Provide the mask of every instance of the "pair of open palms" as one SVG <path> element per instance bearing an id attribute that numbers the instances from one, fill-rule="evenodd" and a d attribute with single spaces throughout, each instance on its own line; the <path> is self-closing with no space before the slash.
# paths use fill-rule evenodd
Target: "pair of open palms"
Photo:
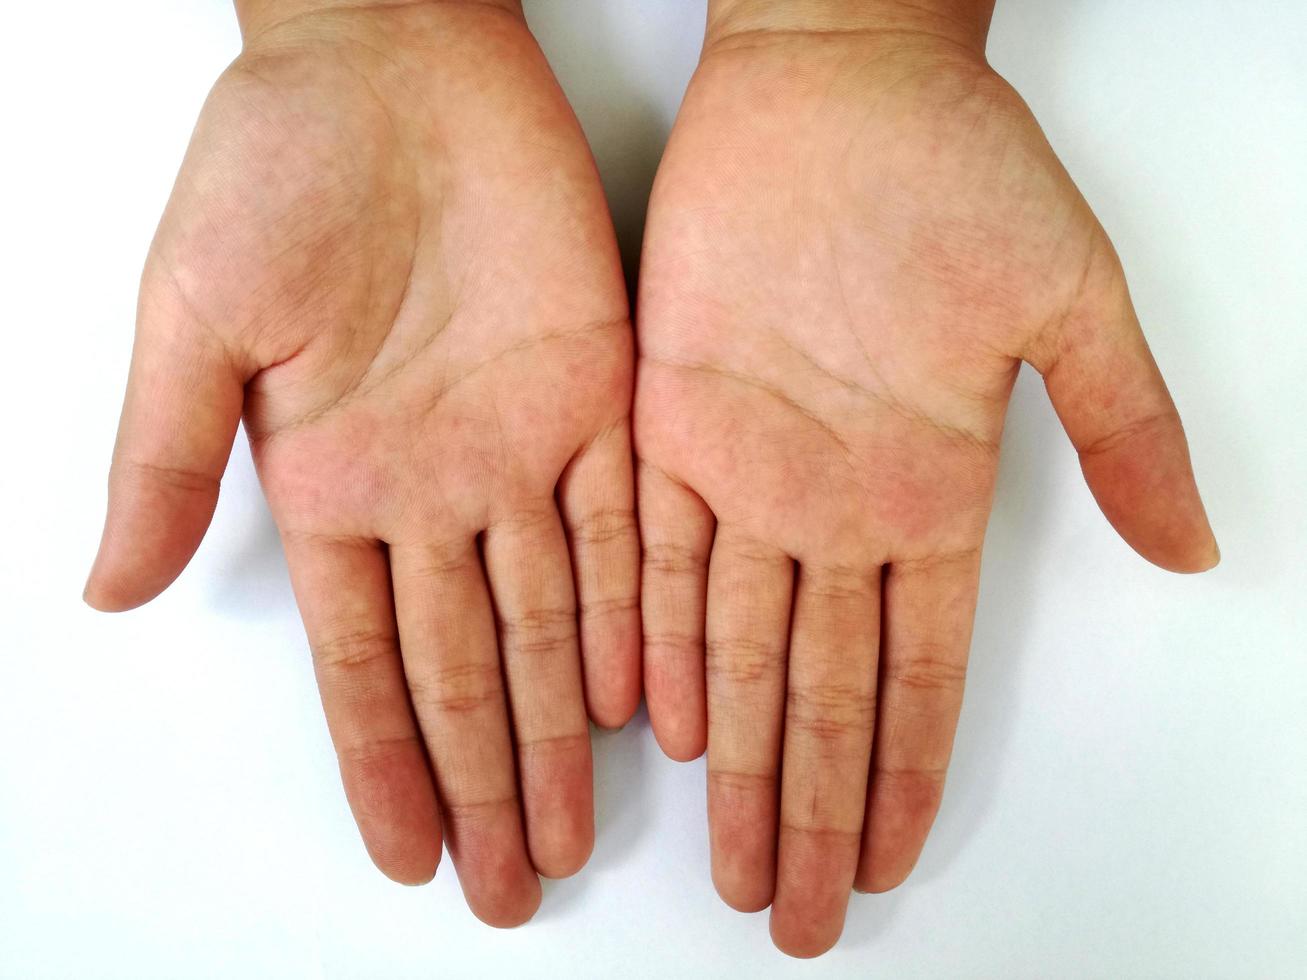
<path id="1" fill-rule="evenodd" d="M 980 46 L 942 31 L 713 31 L 685 100 L 651 199 L 635 331 L 600 181 L 578 125 L 515 5 L 435 3 L 326 11 L 247 27 L 247 49 L 213 90 L 147 263 L 128 393 L 112 471 L 106 533 L 86 594 L 95 607 L 124 610 L 155 597 L 184 567 L 205 531 L 241 417 L 285 547 L 348 797 L 373 860 L 399 882 L 429 880 L 447 842 L 472 911 L 495 926 L 525 922 L 540 903 L 539 876 L 567 876 L 584 865 L 594 838 L 588 723 L 622 726 L 645 693 L 658 742 L 677 760 L 708 753 L 713 878 L 727 904 L 750 911 L 771 905 L 774 940 L 793 954 L 817 954 L 837 940 L 851 889 L 888 890 L 910 873 L 938 806 L 957 716 L 1005 408 L 1021 360 L 1039 368 L 1104 513 L 1143 556 L 1173 570 L 1201 570 L 1217 560 L 1176 413 L 1136 323 L 1115 252 L 1019 98 L 986 66 Z"/>

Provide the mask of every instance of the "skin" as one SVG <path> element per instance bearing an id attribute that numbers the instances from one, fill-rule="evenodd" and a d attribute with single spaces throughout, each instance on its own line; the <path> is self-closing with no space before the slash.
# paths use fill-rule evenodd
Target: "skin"
<path id="1" fill-rule="evenodd" d="M 487 923 L 508 927 L 529 919 L 541 900 L 539 876 L 566 877 L 585 864 L 594 839 L 588 716 L 604 727 L 625 724 L 639 703 L 638 549 L 628 420 L 634 359 L 627 299 L 607 207 L 582 133 L 514 1 L 374 4 L 248 3 L 239 7 L 246 46 L 209 97 L 144 271 L 130 380 L 110 477 L 110 511 L 85 598 L 100 610 L 126 610 L 154 598 L 181 572 L 207 529 L 236 428 L 243 417 L 257 468 L 285 548 L 348 798 L 370 854 L 382 871 L 401 883 L 429 881 L 447 842 L 471 910 Z"/>
<path id="2" fill-rule="evenodd" d="M 718 2 L 711 6 L 707 41 L 658 175 L 649 214 L 638 309 L 639 362 L 634 424 L 644 569 L 645 689 L 654 731 L 668 756 L 687 761 L 707 750 L 712 876 L 723 901 L 744 912 L 771 907 L 772 939 L 793 956 L 817 956 L 838 940 L 851 890 L 881 892 L 899 885 L 913 869 L 939 806 L 958 714 L 1006 404 L 1022 361 L 1039 370 L 1100 507 L 1122 537 L 1151 562 L 1182 573 L 1212 568 L 1219 556 L 1192 475 L 1182 424 L 1142 335 L 1112 246 L 1018 95 L 989 68 L 983 55 L 989 3 Z"/>

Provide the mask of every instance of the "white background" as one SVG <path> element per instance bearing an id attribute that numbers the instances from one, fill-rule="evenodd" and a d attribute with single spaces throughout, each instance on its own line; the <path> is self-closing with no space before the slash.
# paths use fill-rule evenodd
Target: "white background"
<path id="1" fill-rule="evenodd" d="M 1013 405 L 986 561 L 967 700 L 944 810 L 915 877 L 888 897 L 855 897 L 840 947 L 814 964 L 787 961 L 768 944 L 766 915 L 739 916 L 716 900 L 708 878 L 702 765 L 677 766 L 658 754 L 643 716 L 619 734 L 597 736 L 599 846 L 582 876 L 550 886 L 534 922 L 507 934 L 480 926 L 465 908 L 447 863 L 434 886 L 411 891 L 388 883 L 370 868 L 342 798 L 278 544 L 242 443 L 238 445 L 213 528 L 190 571 L 152 607 L 116 619 L 91 613 L 78 599 L 102 520 L 103 484 L 128 357 L 138 269 L 207 86 L 239 48 L 233 16 L 220 0 L 30 0 L 5 7 L 0 79 L 0 256 L 2 337 L 0 503 L 0 976 L 7 977 L 1056 977 L 1299 977 L 1307 975 L 1307 341 L 1307 5 L 1288 1 L 1000 0 L 991 58 L 1026 96 L 1123 253 L 1145 327 L 1184 415 L 1225 564 L 1203 578 L 1170 577 L 1135 558 L 1098 515 L 1037 382 L 1024 375 Z M 703 0 L 535 0 L 528 13 L 593 139 L 629 253 L 657 158 L 698 51 Z"/>

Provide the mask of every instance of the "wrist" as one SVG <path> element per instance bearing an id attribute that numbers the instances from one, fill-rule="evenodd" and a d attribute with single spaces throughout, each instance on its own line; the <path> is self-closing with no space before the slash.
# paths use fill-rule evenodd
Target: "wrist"
<path id="1" fill-rule="evenodd" d="M 523 18 L 521 0 L 389 0 L 383 6 L 364 0 L 235 0 L 235 8 L 243 37 L 248 44 L 251 38 L 295 19 L 309 15 L 350 14 L 401 14 L 406 10 L 441 7 L 452 10 L 460 7 L 492 13 L 500 11 L 518 18 Z"/>
<path id="2" fill-rule="evenodd" d="M 710 47 L 733 37 L 752 34 L 857 33 L 910 33 L 940 37 L 968 47 L 983 55 L 995 0 L 709 0 L 706 46 Z"/>

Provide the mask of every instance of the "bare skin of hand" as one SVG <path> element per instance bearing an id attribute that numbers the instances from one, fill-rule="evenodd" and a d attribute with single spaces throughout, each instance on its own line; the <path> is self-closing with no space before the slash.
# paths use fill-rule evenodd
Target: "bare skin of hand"
<path id="1" fill-rule="evenodd" d="M 627 299 L 606 205 L 585 140 L 515 2 L 452 2 L 328 9 L 251 2 L 241 9 L 246 48 L 210 96 L 145 268 L 129 387 L 110 478 L 110 510 L 86 599 L 101 610 L 127 610 L 161 593 L 188 562 L 209 523 L 236 428 L 243 416 L 261 481 L 280 530 L 351 807 L 374 862 L 396 881 L 428 881 L 447 842 L 471 910 L 489 924 L 509 926 L 528 920 L 540 902 L 539 876 L 565 877 L 585 864 L 594 839 L 588 716 L 604 727 L 625 724 L 639 703 L 638 551 L 628 418 L 634 357 Z"/>
<path id="2" fill-rule="evenodd" d="M 1200 572 L 1218 561 L 1177 413 L 1139 328 L 1114 249 L 1019 97 L 987 66 L 982 52 L 989 11 L 970 24 L 913 6 L 886 20 L 886 4 L 843 4 L 862 16 L 810 25 L 748 17 L 753 3 L 721 3 L 658 176 L 649 217 L 641 280 L 635 434 L 644 570 L 645 687 L 655 734 L 669 756 L 691 760 L 707 748 L 712 875 L 723 900 L 741 911 L 771 908 L 772 939 L 787 953 L 816 956 L 838 940 L 851 890 L 881 892 L 901 884 L 915 864 L 940 803 L 958 713 L 1006 404 L 1022 361 L 1040 371 L 1096 499 L 1116 530 L 1145 558 L 1173 571 Z"/>

